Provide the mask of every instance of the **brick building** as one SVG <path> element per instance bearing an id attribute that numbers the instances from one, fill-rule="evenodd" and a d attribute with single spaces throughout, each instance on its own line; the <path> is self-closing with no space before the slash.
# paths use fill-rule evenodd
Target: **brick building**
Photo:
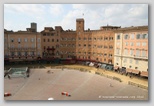
<path id="1" fill-rule="evenodd" d="M 76 61 L 89 61 L 98 62 L 109 65 L 129 68 L 133 68 L 137 67 L 138 70 L 147 70 L 148 48 L 148 41 L 147 36 L 148 30 L 147 26 L 143 27 L 133 27 L 123 28 L 116 26 L 102 26 L 97 30 L 91 30 L 89 29 L 85 30 L 84 25 L 84 19 L 80 18 L 81 19 L 76 19 L 76 30 L 63 30 L 61 26 L 56 26 L 55 29 L 51 27 L 45 27 L 43 31 L 37 33 L 37 27 L 36 23 L 31 23 L 31 28 L 27 28 L 27 31 L 20 31 L 16 32 L 4 30 L 4 34 L 5 44 L 4 50 L 5 56 L 5 60 L 10 61 L 15 61 L 36 60 L 52 61 L 56 59 L 67 60 L 67 59 L 71 60 L 72 59 Z M 128 61 L 132 61 L 132 63 L 138 62 L 141 63 L 146 64 L 146 67 L 142 65 L 138 66 L 134 65 L 135 64 L 129 65 Z M 139 34 L 140 34 L 139 39 L 135 37 Z M 132 35 L 135 39 L 131 39 Z M 128 60 L 127 62 L 124 61 Z"/>

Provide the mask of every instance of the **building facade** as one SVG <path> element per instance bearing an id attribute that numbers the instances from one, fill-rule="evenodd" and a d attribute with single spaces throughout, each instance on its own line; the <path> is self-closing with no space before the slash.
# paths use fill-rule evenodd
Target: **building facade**
<path id="1" fill-rule="evenodd" d="M 39 56 L 40 58 L 42 54 L 41 43 L 41 33 L 36 32 L 36 29 L 34 28 L 28 28 L 28 30 L 26 31 L 16 31 L 18 32 L 9 31 L 5 30 L 4 33 L 4 55 L 6 62 L 7 60 L 12 61 L 31 61 L 37 59 Z M 37 24 L 34 23 L 30 24 L 32 25 L 32 26 Z"/>
<path id="2" fill-rule="evenodd" d="M 126 68 L 127 71 L 130 72 L 137 74 L 140 72 L 148 72 L 148 26 L 141 26 L 139 27 L 131 27 L 118 29 L 115 33 L 115 42 L 114 47 L 115 45 L 114 60 L 114 66 L 121 68 Z"/>
<path id="3" fill-rule="evenodd" d="M 50 61 L 54 59 L 74 59 L 77 61 L 91 61 L 98 62 L 106 64 L 113 65 L 120 68 L 124 67 L 124 68 L 137 70 L 142 71 L 148 71 L 148 26 L 134 27 L 123 28 L 116 26 L 103 26 L 98 30 L 90 30 L 89 27 L 86 31 L 83 24 L 85 24 L 84 19 L 80 18 L 81 19 L 76 19 L 76 30 L 63 30 L 61 26 L 56 26 L 55 29 L 51 27 L 45 27 L 43 31 L 37 32 L 37 23 L 31 23 L 31 28 L 27 28 L 27 31 L 20 31 L 16 32 L 4 30 L 4 48 L 5 60 L 14 61 L 38 60 L 48 60 Z"/>

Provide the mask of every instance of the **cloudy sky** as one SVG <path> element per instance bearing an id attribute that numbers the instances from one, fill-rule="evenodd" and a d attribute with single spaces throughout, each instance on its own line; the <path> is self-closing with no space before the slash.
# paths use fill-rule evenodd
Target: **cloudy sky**
<path id="1" fill-rule="evenodd" d="M 125 27 L 132 26 L 137 26 L 148 25 L 148 4 L 4 4 L 4 28 L 8 30 L 18 31 L 19 30 L 25 30 L 30 27 L 30 23 L 32 22 L 36 22 L 37 24 L 37 28 L 39 32 L 43 30 L 45 26 L 46 27 L 51 27 L 55 28 L 55 26 L 62 26 L 64 30 L 71 29 L 75 30 L 76 24 L 76 18 L 84 18 L 85 22 L 85 29 L 89 28 L 93 30 L 98 29 L 102 26 L 109 25 Z"/>

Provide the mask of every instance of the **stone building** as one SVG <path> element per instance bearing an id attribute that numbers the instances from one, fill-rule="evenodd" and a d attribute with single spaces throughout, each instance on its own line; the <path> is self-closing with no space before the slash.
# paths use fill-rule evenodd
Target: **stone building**
<path id="1" fill-rule="evenodd" d="M 44 27 L 44 30 L 40 32 L 37 32 L 37 23 L 31 23 L 31 28 L 27 28 L 27 31 L 20 31 L 16 32 L 4 30 L 4 52 L 6 61 L 35 61 L 40 60 L 49 61 L 53 61 L 56 59 L 67 59 L 71 60 L 72 59 L 76 61 L 81 61 L 98 62 L 106 65 L 110 65 L 121 68 L 133 69 L 137 71 L 135 72 L 142 71 L 148 71 L 148 26 L 122 28 L 118 26 L 101 26 L 100 29 L 96 30 L 85 29 L 84 25 L 85 23 L 83 18 L 78 18 L 80 19 L 76 19 L 76 30 L 65 30 L 60 26 L 55 26 L 55 29 L 51 27 Z"/>
<path id="2" fill-rule="evenodd" d="M 38 33 L 36 29 L 36 23 L 32 23 L 31 26 L 31 28 L 27 28 L 27 31 L 18 31 L 16 32 L 4 30 L 4 57 L 6 61 L 11 61 L 9 62 L 14 61 L 12 62 L 17 61 L 32 61 L 38 58 L 39 56 L 40 58 L 42 54 L 41 43 L 41 33 Z M 32 27 L 33 25 L 33 29 Z"/>
<path id="3" fill-rule="evenodd" d="M 114 61 L 114 65 L 117 69 L 117 67 L 124 68 L 129 72 L 131 72 L 135 74 L 139 74 L 141 72 L 147 72 L 148 74 L 148 26 L 140 26 L 136 27 L 130 27 L 118 29 L 115 33 L 115 44 Z M 147 73 L 146 75 L 148 75 Z"/>

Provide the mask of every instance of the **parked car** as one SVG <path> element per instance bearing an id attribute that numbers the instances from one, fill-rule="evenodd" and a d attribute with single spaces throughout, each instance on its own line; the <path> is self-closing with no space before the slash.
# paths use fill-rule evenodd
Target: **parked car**
<path id="1" fill-rule="evenodd" d="M 10 93 L 6 92 L 5 94 L 4 92 L 4 97 L 7 97 L 13 95 Z"/>

